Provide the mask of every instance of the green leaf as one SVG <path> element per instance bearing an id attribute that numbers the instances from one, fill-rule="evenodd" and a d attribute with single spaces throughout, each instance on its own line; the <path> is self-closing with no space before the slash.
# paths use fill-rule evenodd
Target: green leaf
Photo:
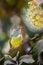
<path id="1" fill-rule="evenodd" d="M 38 51 L 37 46 L 34 46 L 32 50 L 32 54 L 35 61 L 37 61 L 38 57 Z"/>
<path id="2" fill-rule="evenodd" d="M 10 60 L 6 60 L 4 63 L 4 65 L 13 65 L 15 64 L 10 61 Z"/>
<path id="3" fill-rule="evenodd" d="M 23 62 L 29 64 L 30 63 L 34 63 L 35 62 L 33 58 L 32 59 L 32 55 L 24 55 L 20 57 L 20 61 L 21 65 Z"/>
<path id="4" fill-rule="evenodd" d="M 4 55 L 6 61 L 7 60 L 11 60 L 13 58 L 9 55 Z"/>

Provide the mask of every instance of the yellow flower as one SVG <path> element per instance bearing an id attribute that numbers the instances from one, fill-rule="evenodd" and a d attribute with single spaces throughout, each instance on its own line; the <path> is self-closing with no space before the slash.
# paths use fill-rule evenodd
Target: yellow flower
<path id="1" fill-rule="evenodd" d="M 32 26 L 35 26 L 36 28 L 40 28 L 43 27 L 43 20 L 42 20 L 43 19 L 43 14 L 41 15 L 39 11 L 39 8 L 37 8 L 37 6 L 32 1 L 28 2 L 29 5 L 31 5 L 27 10 L 27 16 L 28 16 L 28 18 L 31 18 L 29 19 L 32 22 Z M 32 5 L 31 4 L 32 4 Z"/>
<path id="2" fill-rule="evenodd" d="M 37 4 L 33 2 L 35 1 L 29 1 L 28 4 L 28 8 L 23 8 L 22 12 L 25 12 L 24 16 L 23 14 L 22 17 L 23 21 L 25 25 L 29 31 L 35 33 L 40 32 L 38 33 L 43 32 L 42 28 L 43 30 L 43 11 L 40 7 L 36 5 Z"/>
<path id="3" fill-rule="evenodd" d="M 37 26 L 38 27 L 43 27 L 43 23 L 41 19 L 41 21 L 39 20 L 43 17 L 42 16 L 37 14 L 32 21 L 33 21 L 33 25 Z"/>

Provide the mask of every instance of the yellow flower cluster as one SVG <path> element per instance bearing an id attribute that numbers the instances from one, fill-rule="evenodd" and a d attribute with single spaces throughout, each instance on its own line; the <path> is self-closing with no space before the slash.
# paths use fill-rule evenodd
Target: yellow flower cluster
<path id="1" fill-rule="evenodd" d="M 43 27 L 43 14 L 41 14 L 41 12 L 39 8 L 38 9 L 37 5 L 34 4 L 33 1 L 29 1 L 31 2 L 28 2 L 29 8 L 28 7 L 26 16 L 31 19 L 28 19 L 31 21 L 32 25 L 36 27 L 36 28 L 40 28 Z"/>

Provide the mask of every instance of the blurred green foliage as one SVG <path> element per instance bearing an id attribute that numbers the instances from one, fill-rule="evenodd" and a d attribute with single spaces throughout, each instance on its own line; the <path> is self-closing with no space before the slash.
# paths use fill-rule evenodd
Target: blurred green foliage
<path id="1" fill-rule="evenodd" d="M 40 5 L 43 10 L 43 3 L 40 4 Z"/>
<path id="2" fill-rule="evenodd" d="M 7 0 L 5 1 L 9 4 L 8 5 L 12 6 L 15 5 L 16 1 L 17 0 Z"/>
<path id="3" fill-rule="evenodd" d="M 7 39 L 7 36 L 4 32 L 0 34 L 0 41 L 3 41 Z"/>
<path id="4" fill-rule="evenodd" d="M 0 12 L 0 19 L 3 15 L 3 13 L 1 9 Z"/>

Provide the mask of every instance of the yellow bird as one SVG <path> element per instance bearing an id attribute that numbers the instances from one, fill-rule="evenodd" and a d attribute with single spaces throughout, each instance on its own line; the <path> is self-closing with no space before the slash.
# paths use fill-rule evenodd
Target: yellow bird
<path id="1" fill-rule="evenodd" d="M 12 47 L 12 48 L 16 48 L 20 46 L 23 40 L 23 37 L 20 30 L 15 30 L 13 33 L 12 37 L 11 35 L 10 43 Z"/>

